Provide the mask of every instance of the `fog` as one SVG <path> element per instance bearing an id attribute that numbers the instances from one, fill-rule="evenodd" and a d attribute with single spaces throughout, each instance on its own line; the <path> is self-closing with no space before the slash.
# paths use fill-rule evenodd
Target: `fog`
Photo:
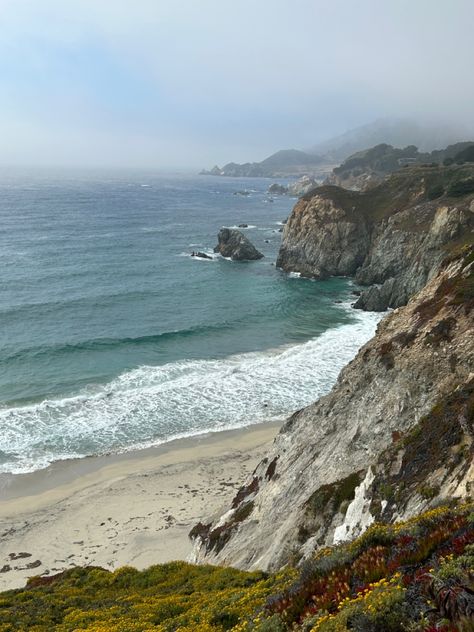
<path id="1" fill-rule="evenodd" d="M 225 0 L 59 0 L 0 0 L 0 163 L 6 165 L 78 165 L 169 168 L 197 168 L 231 161 L 260 160 L 277 149 L 289 147 L 303 148 L 380 117 L 405 117 L 473 128 L 474 1 L 468 0 L 270 0 L 232 2 Z"/>

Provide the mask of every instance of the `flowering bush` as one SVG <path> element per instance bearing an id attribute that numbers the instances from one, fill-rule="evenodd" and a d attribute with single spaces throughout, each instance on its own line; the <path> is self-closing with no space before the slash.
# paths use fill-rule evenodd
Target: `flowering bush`
<path id="1" fill-rule="evenodd" d="M 474 632 L 474 523 L 473 504 L 455 508 L 438 508 L 406 522 L 393 525 L 373 525 L 359 538 L 353 542 L 319 551 L 297 570 L 289 568 L 271 576 L 261 572 L 249 573 L 230 568 L 191 565 L 181 562 L 153 566 L 143 572 L 125 566 L 112 573 L 100 568 L 76 568 L 55 576 L 32 578 L 25 588 L 0 594 L 0 632 L 26 631 L 93 632 L 220 632 L 284 632 L 288 630 L 309 632 Z"/>

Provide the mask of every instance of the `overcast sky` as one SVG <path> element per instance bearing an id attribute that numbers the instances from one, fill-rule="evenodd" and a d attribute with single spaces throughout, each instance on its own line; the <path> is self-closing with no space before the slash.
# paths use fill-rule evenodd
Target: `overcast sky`
<path id="1" fill-rule="evenodd" d="M 52 164 L 171 167 L 208 166 L 229 161 L 259 160 L 280 148 L 309 146 L 320 140 L 380 117 L 399 116 L 471 124 L 474 110 L 474 0 L 4 0 L 0 0 L 0 164 Z"/>

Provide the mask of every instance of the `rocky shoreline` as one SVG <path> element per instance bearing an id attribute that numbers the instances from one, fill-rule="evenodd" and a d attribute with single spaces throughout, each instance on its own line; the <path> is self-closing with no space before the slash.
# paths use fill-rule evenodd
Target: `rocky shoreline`
<path id="1" fill-rule="evenodd" d="M 374 521 L 390 522 L 406 519 L 447 499 L 470 499 L 474 490 L 474 215 L 474 189 L 466 193 L 473 176 L 473 165 L 449 167 L 420 167 L 399 171 L 370 192 L 358 193 L 323 186 L 298 201 L 285 227 L 278 262 L 280 268 L 320 279 L 332 275 L 350 275 L 363 284 L 377 283 L 361 294 L 357 306 L 366 309 L 396 308 L 379 325 L 376 335 L 359 352 L 355 359 L 342 371 L 332 392 L 289 418 L 268 453 L 232 501 L 227 512 L 197 525 L 190 533 L 195 542 L 194 562 L 232 565 L 245 569 L 275 570 L 312 555 L 316 549 L 355 537 Z M 428 199 L 435 185 L 443 192 L 435 199 Z"/>

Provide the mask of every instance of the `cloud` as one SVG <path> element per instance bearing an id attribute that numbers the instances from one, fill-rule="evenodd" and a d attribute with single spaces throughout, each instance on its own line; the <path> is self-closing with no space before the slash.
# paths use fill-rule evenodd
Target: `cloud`
<path id="1" fill-rule="evenodd" d="M 442 119 L 470 123 L 474 86 L 470 76 L 474 45 L 470 32 L 474 16 L 474 4 L 469 0 L 436 3 L 426 0 L 358 0 L 272 0 L 231 2 L 224 0 L 153 0 L 100 0 L 71 0 L 67 3 L 50 0 L 4 0 L 0 5 L 0 132 L 4 141 L 0 153 L 0 162 L 48 162 L 170 166 L 262 158 L 269 152 L 285 146 L 303 146 L 379 116 L 415 116 L 421 119 Z"/>

